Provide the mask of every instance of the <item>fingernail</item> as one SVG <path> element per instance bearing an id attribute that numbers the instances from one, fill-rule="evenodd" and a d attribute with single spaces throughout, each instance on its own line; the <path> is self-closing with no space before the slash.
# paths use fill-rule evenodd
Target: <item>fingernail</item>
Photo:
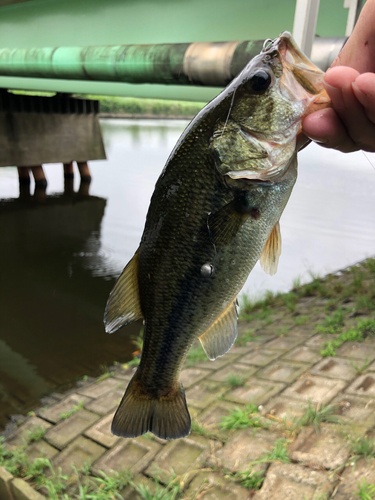
<path id="1" fill-rule="evenodd" d="M 306 134 L 306 132 L 303 133 L 310 139 L 315 142 L 321 144 L 325 144 L 329 142 L 324 138 L 319 138 L 313 137 L 310 135 Z"/>
<path id="2" fill-rule="evenodd" d="M 324 85 L 327 92 L 330 98 L 335 109 L 339 109 L 345 107 L 342 90 L 341 88 L 334 87 L 324 82 Z"/>
<path id="3" fill-rule="evenodd" d="M 355 82 L 352 83 L 352 88 L 355 95 L 362 105 L 366 105 L 367 101 L 367 95 L 359 89 Z"/>

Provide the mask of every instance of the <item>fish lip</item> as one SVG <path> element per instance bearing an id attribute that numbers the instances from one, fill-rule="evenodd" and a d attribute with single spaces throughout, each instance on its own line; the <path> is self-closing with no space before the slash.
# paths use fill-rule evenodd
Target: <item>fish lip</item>
<path id="1" fill-rule="evenodd" d="M 303 118 L 299 118 L 285 128 L 281 128 L 277 130 L 272 132 L 269 136 L 255 130 L 252 130 L 247 127 L 243 125 L 239 125 L 242 131 L 246 134 L 260 141 L 267 142 L 271 146 L 277 146 L 281 144 L 286 144 L 294 139 L 298 133 L 294 134 L 290 133 L 290 137 L 286 136 L 286 132 L 287 132 L 293 128 L 298 124 L 300 125 Z M 281 134 L 285 137 L 285 141 L 274 141 L 272 136 L 277 134 Z"/>

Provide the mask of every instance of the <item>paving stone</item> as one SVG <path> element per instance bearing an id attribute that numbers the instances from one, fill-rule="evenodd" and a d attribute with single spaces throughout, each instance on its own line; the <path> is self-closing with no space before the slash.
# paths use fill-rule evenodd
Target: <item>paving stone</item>
<path id="1" fill-rule="evenodd" d="M 108 451 L 96 462 L 92 468 L 93 474 L 100 476 L 100 471 L 103 471 L 107 475 L 122 469 L 126 469 L 131 470 L 134 475 L 145 470 L 158 452 L 162 449 L 163 446 L 151 439 L 142 436 L 134 439 L 123 439 L 114 447 Z"/>
<path id="2" fill-rule="evenodd" d="M 375 425 L 375 400 L 363 397 L 361 397 L 349 394 L 340 394 L 330 403 L 337 407 L 336 414 L 340 416 L 340 421 L 347 424 L 358 423 L 363 426 L 365 430 L 369 429 Z"/>
<path id="3" fill-rule="evenodd" d="M 363 360 L 373 361 L 375 358 L 375 348 L 365 343 L 345 342 L 337 351 L 337 355 L 341 357 L 346 357 L 351 358 L 357 360 Z"/>
<path id="4" fill-rule="evenodd" d="M 50 460 L 60 451 L 43 440 L 39 440 L 30 444 L 26 447 L 25 452 L 29 460 L 33 460 L 41 457 L 46 458 Z"/>
<path id="5" fill-rule="evenodd" d="M 130 381 L 136 371 L 137 368 L 135 367 L 130 367 L 126 369 L 120 368 L 122 369 L 117 369 L 113 372 L 113 376 L 117 379 L 124 380 L 128 382 Z"/>
<path id="6" fill-rule="evenodd" d="M 365 460 L 367 459 L 361 459 L 356 462 L 355 467 L 351 465 L 345 468 L 345 469 L 341 476 L 341 481 L 339 482 L 337 491 L 334 497 L 335 500 L 358 500 L 359 496 L 354 493 L 358 490 L 358 484 L 361 484 L 363 480 L 367 482 L 367 484 L 375 484 L 375 459 Z"/>
<path id="7" fill-rule="evenodd" d="M 208 500 L 248 500 L 249 496 L 249 491 L 246 489 L 239 486 L 239 485 L 227 480 L 218 474 L 211 472 L 199 472 L 191 482 L 186 492 L 187 498 L 191 499 L 196 498 Z"/>
<path id="8" fill-rule="evenodd" d="M 74 464 L 79 471 L 86 463 L 94 463 L 100 456 L 104 454 L 106 450 L 105 448 L 82 436 L 79 436 L 52 460 L 52 464 L 56 471 L 61 466 L 63 476 L 64 475 L 72 476 L 72 472 L 71 464 Z"/>
<path id="9" fill-rule="evenodd" d="M 300 433 L 295 441 L 291 445 L 289 449 L 289 455 L 292 460 L 315 466 L 319 466 L 328 469 L 335 469 L 345 463 L 349 457 L 350 453 L 350 449 L 348 443 L 336 429 L 333 425 L 322 424 L 318 434 L 313 426 L 305 429 Z"/>
<path id="10" fill-rule="evenodd" d="M 303 337 L 305 341 L 306 339 L 310 338 L 316 334 L 315 325 L 312 320 L 311 318 L 305 325 L 297 325 L 293 327 L 290 331 L 290 334 L 295 337 Z"/>
<path id="11" fill-rule="evenodd" d="M 6 447 L 10 450 L 23 445 L 28 442 L 28 437 L 33 430 L 40 428 L 44 429 L 48 429 L 52 427 L 52 425 L 44 420 L 40 418 L 36 417 L 29 417 L 22 426 L 17 429 L 15 433 L 10 436 L 6 439 Z"/>
<path id="12" fill-rule="evenodd" d="M 99 419 L 99 416 L 95 414 L 82 409 L 65 420 L 56 425 L 47 432 L 44 437 L 50 444 L 61 450 L 63 448 L 70 442 Z"/>
<path id="13" fill-rule="evenodd" d="M 339 380 L 320 377 L 316 375 L 310 375 L 308 374 L 290 386 L 286 388 L 282 395 L 285 397 L 290 397 L 300 399 L 307 401 L 310 400 L 314 403 L 327 403 L 336 396 L 339 392 L 345 388 L 346 382 Z"/>
<path id="14" fill-rule="evenodd" d="M 141 474 L 137 474 L 132 481 L 134 483 L 128 485 L 119 492 L 120 495 L 123 500 L 141 500 L 142 497 L 140 495 L 134 487 L 133 484 L 138 486 L 142 486 L 148 488 L 151 493 L 155 496 L 155 491 L 157 487 L 157 483 L 152 479 L 148 478 Z M 159 489 L 163 487 L 159 486 Z"/>
<path id="15" fill-rule="evenodd" d="M 280 337 L 273 340 L 267 343 L 266 347 L 268 349 L 286 352 L 290 350 L 297 345 L 302 343 L 303 341 L 304 340 L 299 337 L 291 337 L 287 336 L 289 337 Z"/>
<path id="16" fill-rule="evenodd" d="M 90 411 L 103 416 L 107 414 L 112 410 L 116 409 L 120 403 L 122 398 L 124 394 L 124 389 L 117 389 L 112 392 L 105 394 L 102 396 L 93 400 L 90 400 L 85 406 L 86 409 Z"/>
<path id="17" fill-rule="evenodd" d="M 230 353 L 233 354 L 240 355 L 244 355 L 251 352 L 260 347 L 263 343 L 264 342 L 252 341 L 251 342 L 247 342 L 246 345 L 235 345 L 231 348 Z"/>
<path id="18" fill-rule="evenodd" d="M 226 394 L 225 399 L 236 403 L 245 404 L 252 403 L 256 405 L 263 405 L 273 396 L 280 392 L 285 388 L 285 384 L 273 381 L 271 382 L 253 377 L 248 381 L 246 382 L 244 386 L 233 389 Z"/>
<path id="19" fill-rule="evenodd" d="M 360 396 L 375 397 L 375 373 L 367 373 L 369 374 L 364 374 L 360 376 L 347 388 L 346 392 Z"/>
<path id="20" fill-rule="evenodd" d="M 109 378 L 97 383 L 92 384 L 86 388 L 77 390 L 78 394 L 93 398 L 98 398 L 119 388 L 119 380 L 114 378 Z M 127 384 L 125 380 L 123 383 L 122 389 L 125 391 Z"/>
<path id="21" fill-rule="evenodd" d="M 222 368 L 230 363 L 233 363 L 240 356 L 237 354 L 233 354 L 230 352 L 220 357 L 213 361 L 208 359 L 204 361 L 200 362 L 193 366 L 200 368 L 210 370 L 217 370 Z"/>
<path id="22" fill-rule="evenodd" d="M 281 354 L 281 352 L 273 350 L 269 350 L 264 348 L 262 348 L 241 357 L 241 363 L 249 364 L 262 367 L 268 365 L 272 361 L 279 357 Z"/>
<path id="23" fill-rule="evenodd" d="M 373 362 L 367 369 L 366 371 L 375 371 L 375 362 Z"/>
<path id="24" fill-rule="evenodd" d="M 19 478 L 15 478 L 12 482 L 12 491 L 14 500 L 45 500 L 45 497 L 43 496 L 34 489 L 25 481 Z"/>
<path id="25" fill-rule="evenodd" d="M 222 421 L 223 417 L 227 416 L 230 412 L 239 406 L 243 406 L 232 403 L 220 400 L 210 405 L 207 409 L 200 413 L 197 419 L 198 423 L 209 430 L 213 431 L 220 430 L 220 424 Z"/>
<path id="26" fill-rule="evenodd" d="M 336 339 L 337 335 L 320 334 L 316 334 L 308 340 L 305 343 L 306 346 L 317 349 L 321 349 L 325 343 L 329 340 Z"/>
<path id="27" fill-rule="evenodd" d="M 155 478 L 165 483 L 171 478 L 172 471 L 177 475 L 185 474 L 192 470 L 197 470 L 202 468 L 210 453 L 220 447 L 221 443 L 214 441 L 210 441 L 200 436 L 190 436 L 190 437 L 169 442 L 164 446 L 150 466 L 146 469 L 145 474 Z"/>
<path id="28" fill-rule="evenodd" d="M 356 371 L 352 363 L 348 360 L 337 357 L 326 357 L 310 369 L 310 372 L 317 375 L 349 381 L 356 377 Z"/>
<path id="29" fill-rule="evenodd" d="M 259 368 L 259 367 L 238 363 L 233 363 L 211 374 L 208 378 L 215 381 L 220 382 L 227 382 L 228 377 L 232 376 L 236 376 L 246 378 L 250 378 Z"/>
<path id="30" fill-rule="evenodd" d="M 306 365 L 290 361 L 283 361 L 279 359 L 279 360 L 273 362 L 266 367 L 258 371 L 256 375 L 257 377 L 281 382 L 290 383 L 303 374 L 306 370 Z"/>
<path id="31" fill-rule="evenodd" d="M 11 482 L 13 478 L 13 475 L 6 470 L 6 469 L 1 466 L 0 467 L 0 499 L 3 500 L 13 500 L 11 495 Z"/>
<path id="32" fill-rule="evenodd" d="M 280 395 L 273 398 L 263 407 L 261 414 L 265 415 L 269 414 L 281 420 L 285 418 L 290 422 L 301 417 L 304 413 L 307 406 L 306 402 L 304 401 L 288 398 L 284 396 Z"/>
<path id="33" fill-rule="evenodd" d="M 213 458 L 211 458 L 209 464 L 222 466 L 233 472 L 244 471 L 249 470 L 249 462 L 257 460 L 263 455 L 272 449 L 276 440 L 280 438 L 280 435 L 272 432 L 261 429 L 254 432 L 254 428 L 250 428 L 234 432 L 222 449 L 216 452 L 217 464 Z M 264 471 L 268 465 L 267 463 L 258 463 L 253 466 L 252 470 L 257 471 Z"/>
<path id="34" fill-rule="evenodd" d="M 319 471 L 314 470 L 294 464 L 285 464 L 273 463 L 268 471 L 264 483 L 260 491 L 255 494 L 252 500 L 321 500 L 326 499 L 336 483 L 329 477 L 329 474 Z"/>
<path id="35" fill-rule="evenodd" d="M 112 422 L 115 412 L 111 412 L 111 413 L 103 418 L 97 422 L 91 427 L 84 432 L 84 435 L 89 438 L 108 448 L 110 448 L 116 444 L 121 438 L 112 434 L 111 430 L 111 426 Z"/>
<path id="36" fill-rule="evenodd" d="M 68 396 L 69 397 L 62 398 L 60 402 L 57 403 L 50 407 L 41 409 L 36 412 L 39 416 L 53 423 L 59 423 L 62 419 L 61 414 L 71 411 L 74 407 L 80 404 L 85 404 L 92 400 L 87 397 L 75 393 Z"/>
<path id="37" fill-rule="evenodd" d="M 212 381 L 204 380 L 203 381 L 194 386 L 186 391 L 186 397 L 188 404 L 197 408 L 202 409 L 206 408 L 208 406 L 215 400 L 226 392 L 228 391 L 228 387 L 218 383 Z"/>
<path id="38" fill-rule="evenodd" d="M 212 373 L 211 370 L 204 369 L 195 367 L 189 367 L 191 368 L 186 368 L 182 370 L 180 376 L 180 380 L 182 383 L 184 388 L 187 389 L 204 378 Z"/>
<path id="39" fill-rule="evenodd" d="M 301 345 L 296 347 L 287 353 L 283 355 L 280 359 L 286 359 L 294 361 L 307 363 L 311 365 L 315 363 L 321 359 L 320 351 L 305 345 Z"/>

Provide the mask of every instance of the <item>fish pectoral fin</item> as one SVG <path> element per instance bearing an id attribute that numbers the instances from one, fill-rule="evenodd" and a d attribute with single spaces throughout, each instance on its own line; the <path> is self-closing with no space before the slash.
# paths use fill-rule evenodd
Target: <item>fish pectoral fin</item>
<path id="1" fill-rule="evenodd" d="M 105 329 L 107 333 L 112 333 L 116 331 L 120 328 L 132 322 L 143 318 L 143 316 L 140 305 L 138 279 L 138 250 L 124 269 L 111 292 L 106 306 L 104 318 Z"/>
<path id="2" fill-rule="evenodd" d="M 263 249 L 262 253 L 260 257 L 260 264 L 263 270 L 270 275 L 274 275 L 277 271 L 278 263 L 281 252 L 282 242 L 281 238 L 280 225 L 278 221 L 272 230 L 270 235 Z"/>
<path id="3" fill-rule="evenodd" d="M 220 209 L 216 213 L 209 215 L 207 224 L 210 238 L 215 245 L 227 245 L 231 243 L 241 227 L 248 218 L 250 214 L 247 209 L 245 200 L 244 202 L 241 196 L 240 200 L 236 198 L 235 199 Z"/>
<path id="4" fill-rule="evenodd" d="M 213 360 L 229 351 L 236 339 L 238 330 L 237 327 L 238 312 L 237 299 L 227 307 L 224 311 L 204 333 L 199 338 L 202 346 L 209 359 Z"/>

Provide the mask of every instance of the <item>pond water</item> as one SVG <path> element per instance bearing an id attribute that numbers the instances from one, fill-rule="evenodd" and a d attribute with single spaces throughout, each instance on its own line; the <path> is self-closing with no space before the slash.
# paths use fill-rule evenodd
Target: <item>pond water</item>
<path id="1" fill-rule="evenodd" d="M 106 300 L 116 278 L 138 247 L 150 198 L 156 181 L 172 148 L 187 124 L 183 121 L 139 120 L 102 120 L 102 128 L 108 161 L 90 162 L 93 179 L 88 193 L 79 192 L 79 177 L 74 180 L 75 193 L 65 192 L 61 165 L 46 165 L 45 170 L 48 181 L 47 197 L 41 200 L 25 195 L 20 198 L 16 168 L 0 168 L 0 263 L 0 431 L 11 414 L 22 413 L 37 405 L 40 397 L 50 391 L 64 389 L 86 374 L 98 375 L 102 366 L 129 360 L 134 349 L 131 338 L 139 333 L 140 323 L 131 325 L 112 335 L 105 334 L 102 319 Z M 294 280 L 309 281 L 312 273 L 322 276 L 375 254 L 375 154 L 354 153 L 347 155 L 321 148 L 313 144 L 299 154 L 299 178 L 281 220 L 283 247 L 278 273 L 271 278 L 256 265 L 243 290 L 252 296 L 259 296 L 267 290 L 285 291 L 291 288 Z"/>

